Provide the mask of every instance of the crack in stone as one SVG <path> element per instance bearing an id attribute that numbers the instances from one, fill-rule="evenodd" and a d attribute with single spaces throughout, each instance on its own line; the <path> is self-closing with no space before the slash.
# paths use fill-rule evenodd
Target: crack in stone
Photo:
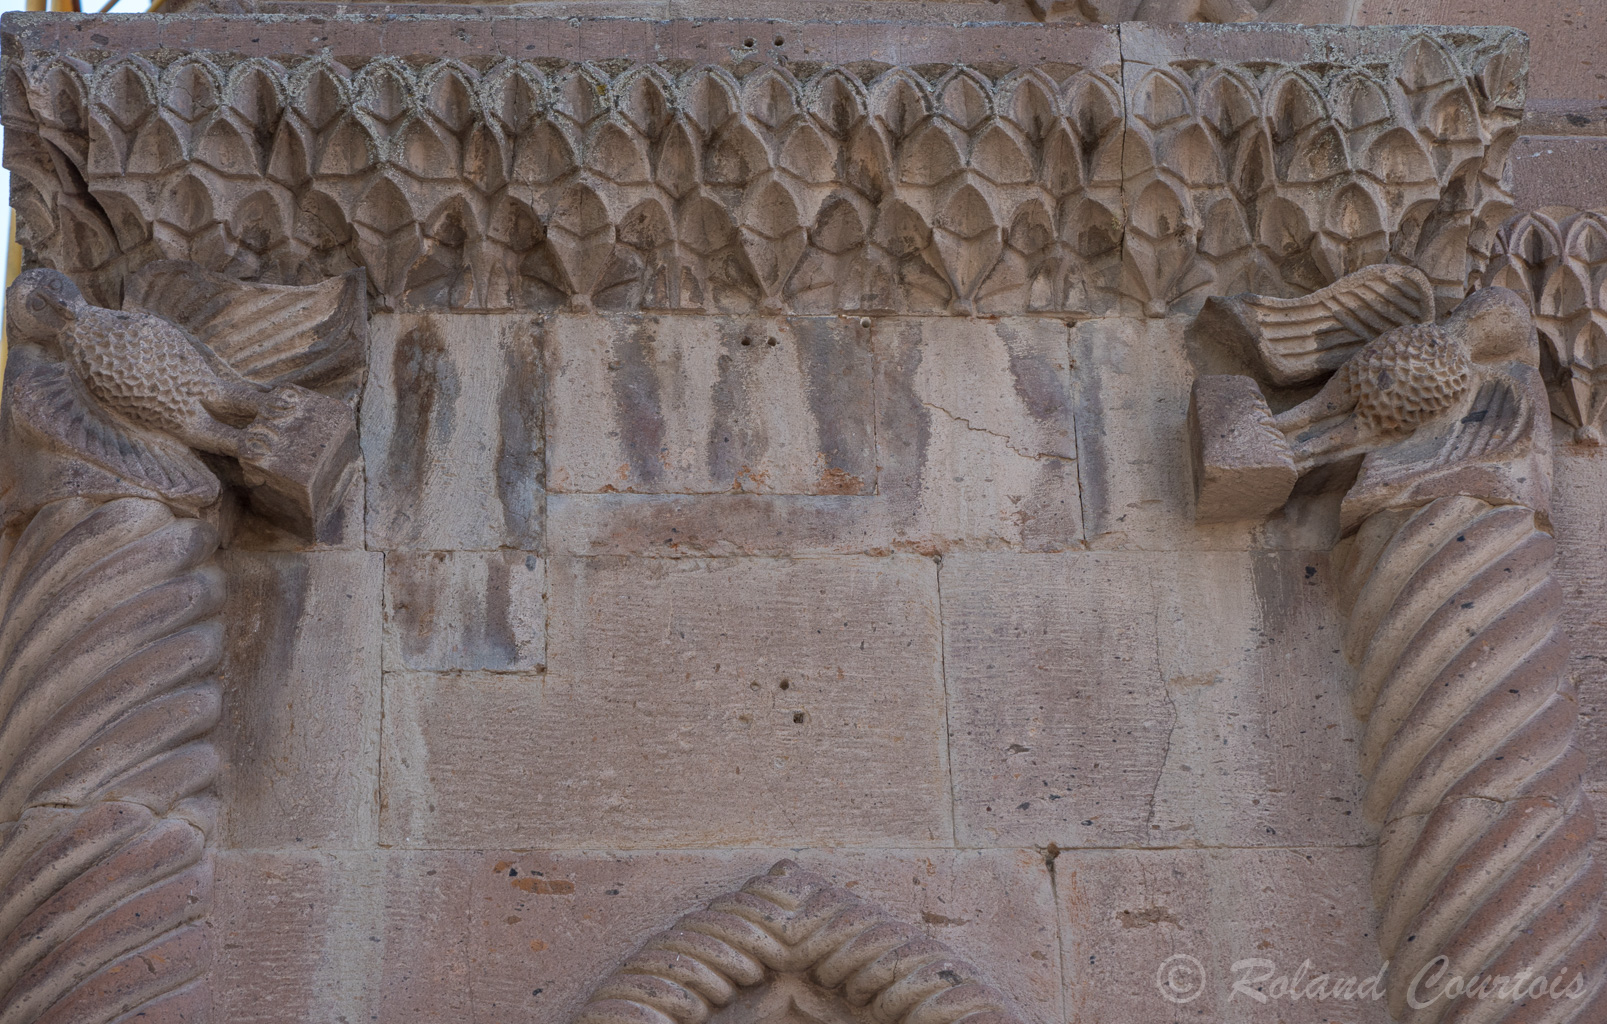
<path id="1" fill-rule="evenodd" d="M 1020 457 L 1034 461 L 1048 459 L 1072 463 L 1076 462 L 1074 458 L 1051 452 L 1032 453 L 1018 448 L 1012 436 L 974 425 L 968 418 L 958 415 L 938 405 L 923 400 L 921 404 L 925 407 L 939 412 L 971 431 L 981 433 L 1002 440 L 1009 449 Z"/>

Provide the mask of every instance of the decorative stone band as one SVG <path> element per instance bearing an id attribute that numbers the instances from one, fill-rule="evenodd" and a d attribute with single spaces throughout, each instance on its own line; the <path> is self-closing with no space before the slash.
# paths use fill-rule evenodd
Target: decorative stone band
<path id="1" fill-rule="evenodd" d="M 104 503 L 66 498 L 42 509 L 18 538 L 0 574 L 0 822 L 0 955 L 0 1019 L 8 1023 L 97 1024 L 114 1020 L 205 1021 L 211 1004 L 204 979 L 212 942 L 204 923 L 212 890 L 212 784 L 219 762 L 207 735 L 220 715 L 220 690 L 211 674 L 221 659 L 223 577 L 212 561 L 218 535 L 199 520 L 177 518 L 159 501 L 131 498 Z"/>
<path id="2" fill-rule="evenodd" d="M 1113 24 L 1136 21 L 1219 23 L 1273 21 L 1317 25 L 1353 24 L 1360 0 L 1029 0 L 1034 13 L 1046 21 L 1072 20 Z"/>
<path id="3" fill-rule="evenodd" d="M 1519 214 L 1504 224 L 1496 235 L 1492 259 L 1484 276 L 1484 284 L 1507 287 L 1529 298 L 1550 364 L 1545 364 L 1554 413 L 1576 428 L 1578 440 L 1600 444 L 1607 424 L 1607 215 L 1600 211 L 1552 210 Z"/>
<path id="4" fill-rule="evenodd" d="M 733 893 L 717 898 L 650 940 L 595 990 L 573 1024 L 689 1024 L 708 1020 L 712 1011 L 730 1004 L 744 991 L 765 987 L 781 974 L 794 974 L 821 993 L 869 1010 L 875 1020 L 906 1024 L 1023 1024 L 1009 1000 L 948 946 L 907 924 L 895 921 L 877 907 L 786 859 Z"/>
<path id="5" fill-rule="evenodd" d="M 1597 1022 L 1607 1018 L 1607 988 L 1602 987 L 1607 941 L 1602 922 L 1603 868 L 1591 855 L 1597 823 L 1582 784 L 1584 753 L 1575 745 L 1579 702 L 1567 674 L 1568 642 L 1559 627 L 1561 593 L 1553 576 L 1555 541 L 1537 528 L 1534 510 L 1452 495 L 1415 509 L 1376 513 L 1360 530 L 1343 558 L 1346 591 L 1353 599 L 1346 636 L 1347 655 L 1357 668 L 1354 709 L 1367 722 L 1361 752 L 1367 814 L 1383 826 L 1374 878 L 1374 898 L 1382 913 L 1379 942 L 1390 967 L 1389 1006 L 1398 1019 Z M 1438 956 L 1447 957 L 1453 974 L 1515 977 L 1525 969 L 1567 982 L 1580 975 L 1589 989 L 1578 999 L 1495 1000 L 1489 1005 L 1443 1001 L 1416 1013 L 1407 1000 L 1412 981 Z"/>
<path id="6" fill-rule="evenodd" d="M 188 41 L 160 51 L 80 50 L 88 36 L 18 35 L 6 58 L 4 119 L 23 242 L 38 260 L 74 275 L 94 302 L 116 306 L 125 275 L 154 258 L 188 258 L 215 272 L 272 283 L 307 283 L 365 267 L 379 303 L 393 307 L 480 309 L 581 307 L 740 311 L 962 311 L 1091 315 L 1195 310 L 1208 293 L 1305 294 L 1369 264 L 1390 260 L 1423 270 L 1443 307 L 1460 300 L 1511 207 L 1501 179 L 1523 101 L 1526 40 L 1510 30 L 1234 30 L 1209 39 L 1134 27 L 1076 46 L 1038 64 L 973 63 L 763 62 L 749 49 L 708 47 L 691 59 L 570 59 L 556 46 L 544 60 L 462 55 L 422 60 L 266 57 L 243 51 L 194 52 Z M 1044 30 L 1033 26 L 994 26 L 999 39 Z M 248 33 L 293 32 L 295 18 Z"/>

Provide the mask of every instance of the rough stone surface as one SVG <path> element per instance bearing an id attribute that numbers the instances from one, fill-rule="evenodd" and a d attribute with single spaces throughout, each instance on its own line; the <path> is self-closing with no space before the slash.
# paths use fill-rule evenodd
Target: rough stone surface
<path id="1" fill-rule="evenodd" d="M 1261 1004 L 1234 990 L 1234 963 L 1254 958 L 1273 962 L 1275 976 L 1292 979 L 1308 959 L 1307 980 L 1325 973 L 1365 980 L 1382 967 L 1371 934 L 1376 927 L 1365 883 L 1372 855 L 1366 848 L 1297 847 L 1283 849 L 1243 850 L 1072 851 L 1057 858 L 1054 873 L 1063 934 L 1066 1019 L 1111 1024 L 1133 1021 L 1264 1020 L 1304 1024 L 1386 1024 L 1391 1018 L 1384 1000 L 1291 1000 L 1287 996 Z M 1203 972 L 1203 989 L 1186 1004 L 1164 999 L 1158 982 L 1164 976 L 1179 999 L 1192 993 Z M 1193 957 L 1204 971 L 1191 973 L 1181 957 Z M 1179 970 L 1161 976 L 1162 964 Z M 1250 978 L 1268 973 L 1260 966 Z"/>
<path id="2" fill-rule="evenodd" d="M 1514 199 L 1520 209 L 1533 210 L 1554 206 L 1592 209 L 1607 207 L 1607 171 L 1602 168 L 1607 159 L 1607 138 L 1525 135 L 1515 145 L 1511 163 L 1514 180 Z"/>
<path id="3" fill-rule="evenodd" d="M 565 559 L 549 563 L 548 674 L 389 674 L 386 681 L 383 841 L 391 845 L 622 848 L 764 844 L 765 837 L 783 833 L 798 845 L 944 845 L 952 842 L 946 763 L 936 565 L 907 555 L 888 559 L 656 561 Z"/>
<path id="4" fill-rule="evenodd" d="M 1153 846 L 1361 845 L 1369 835 L 1356 807 L 1361 783 L 1354 766 L 1357 725 L 1349 710 L 1325 555 L 1113 552 L 1056 555 L 950 556 L 943 565 L 944 624 L 957 830 L 962 845 Z"/>
<path id="5" fill-rule="evenodd" d="M 1057 320 L 920 318 L 877 324 L 879 443 L 882 493 L 890 503 L 897 542 L 918 551 L 941 551 L 952 547 L 1005 546 L 1054 551 L 1077 545 L 1082 540 L 1067 328 Z"/>
<path id="6" fill-rule="evenodd" d="M 543 509 L 543 382 L 536 321 L 528 316 L 448 317 L 429 315 L 377 316 L 374 322 L 369 381 L 362 408 L 362 441 L 368 477 L 368 543 L 371 548 L 442 550 L 513 548 L 536 549 L 541 545 Z"/>
<path id="7" fill-rule="evenodd" d="M 632 494 L 554 495 L 548 499 L 549 540 L 568 554 L 677 558 L 752 555 L 781 557 L 838 554 L 887 554 L 893 549 L 895 537 L 888 499 L 870 496 L 749 495 L 636 495 Z"/>
<path id="8" fill-rule="evenodd" d="M 271 553 L 226 551 L 222 561 L 231 579 L 226 654 L 223 668 L 225 712 L 219 738 L 228 766 L 220 785 L 229 844 L 246 848 L 304 848 L 363 849 L 376 839 L 381 702 L 380 598 L 383 568 L 378 553 L 338 551 Z"/>
<path id="9" fill-rule="evenodd" d="M 872 359 L 868 333 L 846 318 L 798 318 L 780 321 L 679 317 L 556 317 L 543 325 L 552 406 L 548 482 L 553 492 L 868 494 L 876 492 Z"/>
<path id="10" fill-rule="evenodd" d="M 1600 582 L 1607 573 L 1607 521 L 1601 516 L 1599 496 L 1607 486 L 1607 455 L 1598 448 L 1579 446 L 1558 451 L 1552 512 L 1558 543 L 1558 577 L 1564 596 L 1564 624 L 1573 646 L 1570 669 L 1579 691 L 1583 748 L 1590 754 L 1589 777 L 1598 788 L 1607 789 L 1607 608 L 1602 603 Z"/>
<path id="11" fill-rule="evenodd" d="M 386 665 L 387 669 L 515 671 L 536 668 L 545 662 L 545 567 L 538 554 L 521 551 L 490 552 L 393 552 L 386 555 Z"/>

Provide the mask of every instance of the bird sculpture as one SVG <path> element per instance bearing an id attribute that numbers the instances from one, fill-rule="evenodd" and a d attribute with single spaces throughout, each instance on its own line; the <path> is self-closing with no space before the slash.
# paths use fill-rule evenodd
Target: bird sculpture
<path id="1" fill-rule="evenodd" d="M 1533 329 L 1526 302 L 1517 294 L 1499 287 L 1478 291 L 1441 323 L 1407 324 L 1382 333 L 1355 352 L 1311 398 L 1273 418 L 1272 423 L 1290 439 L 1297 457 L 1306 462 L 1322 461 L 1324 455 L 1343 454 L 1399 439 L 1460 403 L 1477 376 L 1476 365 L 1510 359 L 1534 344 Z"/>
<path id="2" fill-rule="evenodd" d="M 193 449 L 237 457 L 253 443 L 246 427 L 266 412 L 277 411 L 288 398 L 245 378 L 179 326 L 149 313 L 107 309 L 90 304 L 67 276 L 57 271 L 43 268 L 27 271 L 18 278 L 7 297 L 7 324 L 15 340 L 37 344 L 48 353 L 57 355 L 97 405 L 136 426 L 164 434 Z"/>

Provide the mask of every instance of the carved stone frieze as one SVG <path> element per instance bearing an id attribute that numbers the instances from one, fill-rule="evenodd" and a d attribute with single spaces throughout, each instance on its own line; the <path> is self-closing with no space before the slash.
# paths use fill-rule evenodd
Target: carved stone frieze
<path id="1" fill-rule="evenodd" d="M 1360 0 L 1028 0 L 1034 12 L 1045 21 L 1080 21 L 1111 24 L 1137 21 L 1213 23 L 1217 24 L 1259 21 L 1276 21 L 1309 24 L 1353 24 Z"/>
<path id="2" fill-rule="evenodd" d="M 650 939 L 595 989 L 573 1024 L 634 1024 L 646 1021 L 681 1024 L 705 1021 L 718 1009 L 749 1000 L 790 980 L 797 991 L 785 995 L 804 1012 L 826 1012 L 826 1021 L 861 1019 L 842 1015 L 847 1008 L 865 1008 L 878 1020 L 912 1024 L 1023 1024 L 1011 1001 L 945 943 L 893 918 L 871 903 L 786 859 L 734 891 L 679 919 L 670 929 Z M 787 1004 L 773 1009 L 785 1015 Z"/>
<path id="3" fill-rule="evenodd" d="M 1601 1020 L 1607 998 L 1597 969 L 1607 951 L 1602 924 L 1604 877 L 1591 852 L 1597 824 L 1584 787 L 1578 701 L 1569 672 L 1549 516 L 1551 433 L 1537 337 L 1525 297 L 1500 286 L 1479 290 L 1442 322 L 1423 316 L 1395 271 L 1379 268 L 1343 279 L 1320 303 L 1286 304 L 1249 296 L 1213 301 L 1196 325 L 1204 341 L 1238 347 L 1280 406 L 1289 404 L 1287 387 L 1323 383 L 1316 393 L 1276 414 L 1255 379 L 1203 376 L 1194 391 L 1195 465 L 1201 518 L 1263 517 L 1281 506 L 1300 476 L 1321 466 L 1360 461 L 1340 514 L 1346 537 L 1335 552 L 1349 614 L 1344 651 L 1355 668 L 1353 707 L 1366 724 L 1361 745 L 1365 813 L 1382 829 L 1372 889 L 1381 914 L 1380 946 L 1390 965 L 1389 1006 L 1398 1019 L 1442 1019 L 1408 1004 L 1411 981 L 1442 955 L 1461 976 L 1581 973 L 1591 987 L 1579 999 L 1546 1004 L 1547 1021 Z M 1483 1005 L 1480 1021 L 1518 1021 L 1539 1004 Z"/>
<path id="4" fill-rule="evenodd" d="M 1271 61 L 1228 53 L 1208 59 L 1134 36 L 1133 51 L 1102 63 L 948 64 L 573 61 L 272 59 L 219 53 L 25 53 L 7 60 L 7 162 L 16 176 L 24 244 L 41 260 L 77 276 L 97 301 L 117 302 L 125 275 L 154 258 L 186 259 L 231 277 L 278 283 L 316 282 L 362 266 L 380 303 L 394 307 L 480 309 L 557 308 L 1105 314 L 1194 310 L 1208 293 L 1303 294 L 1383 259 L 1421 268 L 1445 307 L 1458 301 L 1489 250 L 1488 228 L 1511 212 L 1501 173 L 1521 109 L 1526 43 L 1519 33 L 1395 33 L 1382 48 L 1343 36 L 1319 55 Z"/>
<path id="5" fill-rule="evenodd" d="M 1551 386 L 1552 411 L 1575 428 L 1578 440 L 1600 444 L 1607 424 L 1607 217 L 1602 211 L 1549 210 L 1521 213 L 1504 224 L 1496 235 L 1491 261 L 1484 275 L 1484 284 L 1508 287 L 1529 300 L 1544 348 L 1542 365 Z"/>

